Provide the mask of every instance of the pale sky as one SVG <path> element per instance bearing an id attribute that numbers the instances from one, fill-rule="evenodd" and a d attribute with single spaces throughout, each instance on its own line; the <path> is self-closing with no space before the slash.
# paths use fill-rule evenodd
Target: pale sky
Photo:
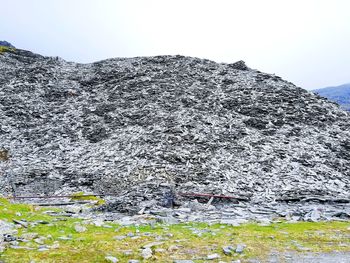
<path id="1" fill-rule="evenodd" d="M 0 40 L 7 40 L 17 47 L 45 55 L 58 56 L 70 61 L 81 62 L 91 62 L 113 57 L 127 57 L 178 54 L 210 59 L 219 62 L 231 63 L 243 59 L 249 67 L 278 75 L 306 89 L 321 88 L 350 82 L 350 0 L 344 0 L 211 0 L 90 0 L 0 0 Z"/>

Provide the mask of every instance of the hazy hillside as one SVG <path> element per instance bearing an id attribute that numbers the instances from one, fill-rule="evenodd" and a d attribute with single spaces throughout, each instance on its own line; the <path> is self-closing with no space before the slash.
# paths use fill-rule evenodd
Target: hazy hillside
<path id="1" fill-rule="evenodd" d="M 14 48 L 14 46 L 10 43 L 6 41 L 0 41 L 0 46 L 4 46 Z"/>
<path id="2" fill-rule="evenodd" d="M 315 92 L 324 97 L 328 98 L 328 99 L 337 103 L 343 108 L 349 111 L 350 111 L 350 83 L 346 84 L 334 87 L 330 87 L 319 89 L 313 90 L 313 92 Z"/>

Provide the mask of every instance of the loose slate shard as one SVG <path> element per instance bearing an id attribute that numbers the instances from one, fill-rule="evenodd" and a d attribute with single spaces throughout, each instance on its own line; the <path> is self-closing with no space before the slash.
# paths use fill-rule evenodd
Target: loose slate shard
<path id="1" fill-rule="evenodd" d="M 230 67 L 234 69 L 243 70 L 249 70 L 249 69 L 246 65 L 244 61 L 240 60 L 241 61 L 238 61 L 234 63 L 227 65 Z"/>
<path id="2" fill-rule="evenodd" d="M 8 149 L 11 154 L 11 162 L 0 162 L 0 170 L 4 173 L 0 177 L 1 193 L 8 194 L 15 191 L 17 195 L 66 193 L 81 191 L 99 193 L 116 193 L 128 197 L 127 207 L 143 204 L 144 208 L 156 204 L 171 205 L 165 194 L 169 192 L 205 193 L 242 196 L 256 202 L 268 202 L 277 200 L 293 200 L 296 196 L 331 197 L 335 199 L 348 198 L 350 187 L 350 119 L 349 114 L 331 103 L 278 77 L 250 69 L 242 61 L 231 64 L 220 64 L 212 61 L 182 56 L 166 56 L 110 59 L 90 64 L 79 64 L 65 61 L 59 58 L 45 57 L 21 49 L 0 56 L 0 149 Z"/>

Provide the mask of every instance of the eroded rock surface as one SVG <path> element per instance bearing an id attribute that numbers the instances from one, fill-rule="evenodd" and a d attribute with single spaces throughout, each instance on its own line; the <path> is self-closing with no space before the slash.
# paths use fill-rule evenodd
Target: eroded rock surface
<path id="1" fill-rule="evenodd" d="M 0 191 L 4 194 L 57 194 L 81 191 L 99 193 L 117 193 L 126 197 L 123 205 L 136 206 L 142 203 L 163 202 L 168 192 L 198 192 L 242 196 L 253 202 L 262 202 L 302 200 L 309 197 L 331 200 L 348 200 L 350 187 L 350 115 L 328 101 L 276 76 L 250 69 L 242 61 L 231 64 L 220 64 L 212 61 L 180 56 L 166 56 L 110 59 L 90 64 L 79 64 L 52 57 L 46 57 L 22 50 L 11 50 L 0 55 L 0 150 L 6 158 L 0 159 Z M 116 209 L 126 209 L 115 204 Z"/>

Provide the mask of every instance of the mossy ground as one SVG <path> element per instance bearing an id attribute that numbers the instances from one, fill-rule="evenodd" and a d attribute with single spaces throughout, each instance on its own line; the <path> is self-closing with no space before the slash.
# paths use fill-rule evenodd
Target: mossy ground
<path id="1" fill-rule="evenodd" d="M 105 204 L 105 200 L 99 197 L 92 195 L 87 195 L 83 192 L 79 192 L 71 195 L 71 200 L 84 201 L 95 201 L 97 205 L 101 205 Z"/>
<path id="2" fill-rule="evenodd" d="M 12 51 L 15 49 L 10 47 L 4 46 L 0 46 L 0 54 L 6 52 Z"/>
<path id="3" fill-rule="evenodd" d="M 256 223 L 251 223 L 235 227 L 226 225 L 197 223 L 169 225 L 160 224 L 136 226 L 120 226 L 116 224 L 107 223 L 110 228 L 103 226 L 96 226 L 92 224 L 84 224 L 83 220 L 73 218 L 53 217 L 44 213 L 48 208 L 44 209 L 22 204 L 13 204 L 4 199 L 0 199 L 0 220 L 12 221 L 14 219 L 24 219 L 31 222 L 38 220 L 44 220 L 52 224 L 40 224 L 27 228 L 18 228 L 18 236 L 26 232 L 34 232 L 46 238 L 45 244 L 49 246 L 55 243 L 60 246 L 41 252 L 37 250 L 38 244 L 31 241 L 20 245 L 36 248 L 34 250 L 14 249 L 8 248 L 0 257 L 0 261 L 9 262 L 60 262 L 105 262 L 105 256 L 110 255 L 118 258 L 120 262 L 126 262 L 130 259 L 138 259 L 142 262 L 173 262 L 173 259 L 191 259 L 195 262 L 205 262 L 204 258 L 209 254 L 217 253 L 221 256 L 220 260 L 227 262 L 240 258 L 242 262 L 250 258 L 266 258 L 271 251 L 311 251 L 315 252 L 350 251 L 350 222 L 320 222 L 316 223 L 308 222 L 290 223 L 282 221 L 275 222 L 268 226 L 261 226 Z M 163 249 L 163 251 L 155 252 L 152 258 L 147 260 L 141 261 L 140 250 L 144 244 L 157 241 L 164 242 L 154 247 Z M 246 248 L 242 254 L 224 255 L 221 246 L 234 245 L 240 243 L 246 244 Z M 77 224 L 82 224 L 88 229 L 84 232 L 78 234 L 73 227 Z M 70 236 L 72 240 L 60 240 L 61 236 Z M 121 240 L 115 239 L 114 236 L 127 236 Z"/>

